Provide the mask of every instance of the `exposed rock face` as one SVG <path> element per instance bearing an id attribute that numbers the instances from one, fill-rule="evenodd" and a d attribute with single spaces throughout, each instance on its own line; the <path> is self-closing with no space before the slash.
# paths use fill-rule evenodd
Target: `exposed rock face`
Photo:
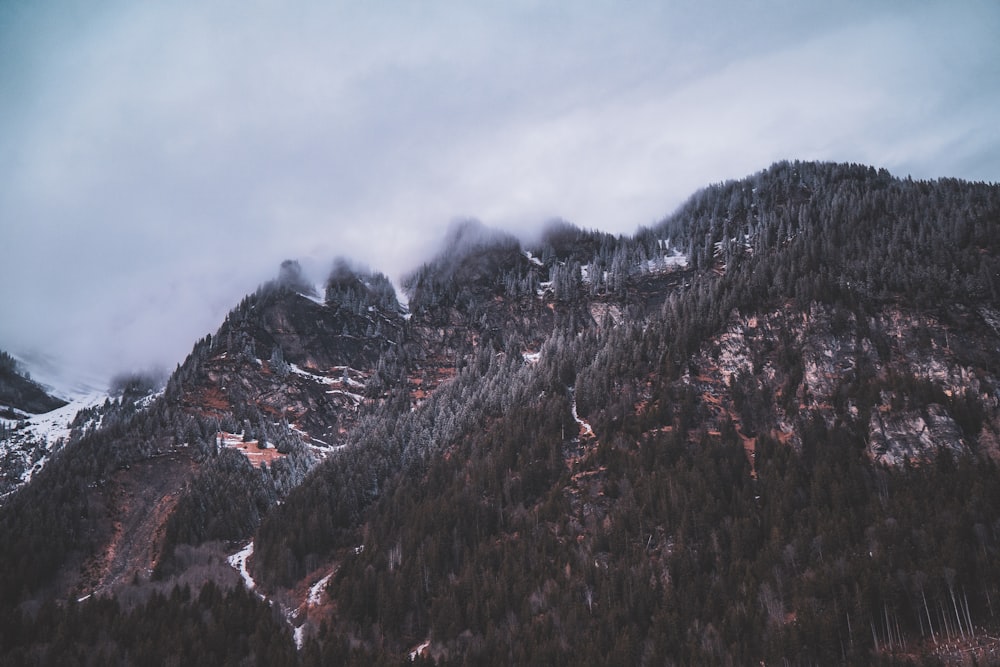
<path id="1" fill-rule="evenodd" d="M 898 465 L 906 461 L 920 461 L 936 450 L 943 448 L 959 454 L 968 452 L 968 448 L 956 423 L 947 412 L 944 406 L 937 404 L 930 404 L 922 411 L 913 410 L 893 411 L 890 406 L 881 405 L 872 412 L 869 428 L 869 451 L 873 458 L 891 465 Z"/>
<path id="2" fill-rule="evenodd" d="M 703 397 L 702 409 L 718 429 L 723 420 L 731 418 L 743 435 L 751 437 L 760 429 L 799 447 L 804 420 L 818 415 L 828 426 L 846 426 L 865 438 L 871 459 L 891 465 L 927 460 L 941 447 L 956 453 L 974 451 L 995 456 L 994 435 L 1000 425 L 1000 404 L 996 398 L 1000 381 L 991 359 L 1000 344 L 1000 336 L 980 315 L 959 310 L 949 314 L 948 322 L 895 307 L 873 314 L 860 323 L 852 313 L 814 304 L 807 313 L 776 311 L 757 317 L 739 318 L 706 345 L 693 362 L 698 374 L 688 373 L 683 380 Z"/>

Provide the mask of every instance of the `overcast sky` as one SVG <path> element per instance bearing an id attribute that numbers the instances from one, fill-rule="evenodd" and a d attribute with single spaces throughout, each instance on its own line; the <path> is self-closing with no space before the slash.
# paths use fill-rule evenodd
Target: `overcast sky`
<path id="1" fill-rule="evenodd" d="M 778 159 L 818 159 L 869 163 L 902 175 L 1000 181 L 1000 1 L 925 2 L 734 1 L 730 2 L 277 2 L 2 1 L 0 6 L 0 350 L 49 352 L 102 374 L 159 363 L 172 368 L 202 335 L 213 331 L 240 297 L 274 275 L 283 258 L 299 258 L 320 280 L 337 255 L 355 258 L 396 278 L 430 254 L 451 221 L 465 216 L 524 234 L 556 216 L 585 227 L 626 234 L 665 217 L 699 187 L 759 171 Z"/>

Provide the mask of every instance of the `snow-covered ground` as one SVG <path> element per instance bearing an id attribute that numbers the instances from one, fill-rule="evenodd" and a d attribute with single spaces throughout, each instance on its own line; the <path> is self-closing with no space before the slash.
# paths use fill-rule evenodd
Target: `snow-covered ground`
<path id="1" fill-rule="evenodd" d="M 23 468 L 19 481 L 15 488 L 9 489 L 8 493 L 28 483 L 69 440 L 71 430 L 70 425 L 79 410 L 102 405 L 108 397 L 106 391 L 93 389 L 88 393 L 80 393 L 68 396 L 70 401 L 67 405 L 52 411 L 38 415 L 27 415 L 26 419 L 14 421 L 8 420 L 0 420 L 6 427 L 14 429 L 6 439 L 0 440 L 0 462 L 6 461 L 8 465 L 13 465 L 15 470 Z"/>
<path id="2" fill-rule="evenodd" d="M 49 446 L 61 438 L 68 439 L 70 431 L 69 424 L 80 410 L 103 404 L 108 397 L 107 383 L 104 379 L 82 370 L 61 366 L 55 361 L 41 355 L 25 355 L 15 357 L 19 363 L 29 374 L 32 380 L 43 387 L 50 394 L 68 402 L 66 406 L 38 415 L 27 415 L 25 433 L 29 433 L 37 440 L 43 441 Z M 6 424 L 11 427 L 15 422 L 7 420 Z"/>
<path id="3" fill-rule="evenodd" d="M 321 284 L 314 285 L 314 293 L 310 294 L 299 292 L 299 295 L 319 305 L 326 306 L 325 297 L 325 286 Z"/>
<path id="4" fill-rule="evenodd" d="M 349 392 L 343 390 L 333 389 L 334 390 L 329 390 L 325 393 L 332 395 L 341 395 L 346 397 L 353 401 L 355 404 L 359 404 L 363 402 L 363 396 L 355 393 Z"/>
<path id="5" fill-rule="evenodd" d="M 332 372 L 340 374 L 335 377 L 316 374 L 308 371 L 294 364 L 289 364 L 290 372 L 317 383 L 329 386 L 339 385 L 342 387 L 363 388 L 365 384 L 350 377 L 350 373 L 361 374 L 348 367 L 333 367 Z M 331 389 L 326 391 L 327 394 L 345 396 L 357 404 L 362 403 L 364 399 L 362 395 L 342 389 Z"/>
<path id="6" fill-rule="evenodd" d="M 238 571 L 247 589 L 255 592 L 258 597 L 272 606 L 276 605 L 293 631 L 293 638 L 298 649 L 303 649 L 305 638 L 305 625 L 295 625 L 295 610 L 289 610 L 275 600 L 271 600 L 259 591 L 255 581 L 248 570 L 247 564 L 248 560 L 254 553 L 254 543 L 252 540 L 237 552 L 227 558 L 227 562 Z M 321 580 L 315 587 L 325 584 L 325 580 Z M 310 591 L 310 599 L 312 596 L 312 591 Z"/>
<path id="7" fill-rule="evenodd" d="M 246 586 L 250 590 L 256 590 L 256 583 L 247 568 L 247 562 L 254 552 L 254 543 L 252 540 L 239 551 L 227 558 L 228 563 L 239 572 Z"/>
<path id="8" fill-rule="evenodd" d="M 424 642 L 413 649 L 409 654 L 409 658 L 411 662 L 415 661 L 418 656 L 422 656 L 426 650 L 430 647 L 430 641 L 429 639 Z"/>
<path id="9" fill-rule="evenodd" d="M 318 383 L 331 385 L 340 382 L 337 379 L 312 373 L 294 364 L 289 364 L 290 370 L 297 375 L 307 378 Z"/>
<path id="10" fill-rule="evenodd" d="M 580 425 L 582 430 L 585 435 L 594 436 L 593 430 L 589 423 L 579 417 L 577 410 L 577 405 L 575 397 L 575 393 L 571 387 L 570 391 L 571 401 L 571 410 L 574 420 Z"/>
<path id="11" fill-rule="evenodd" d="M 522 356 L 525 361 L 530 364 L 534 364 L 538 362 L 541 356 L 541 352 L 526 352 L 528 351 L 522 353 Z"/>
<path id="12" fill-rule="evenodd" d="M 348 366 L 335 366 L 330 370 L 333 372 L 341 375 L 341 379 L 343 380 L 346 372 L 346 384 L 349 386 L 362 389 L 366 386 L 365 383 L 354 379 L 350 374 L 352 373 L 363 377 L 363 374 L 359 371 L 355 370 Z"/>
<path id="13" fill-rule="evenodd" d="M 90 408 L 103 404 L 108 397 L 107 392 L 95 391 L 88 394 L 74 396 L 67 405 L 47 413 L 31 416 L 28 422 L 27 431 L 34 435 L 36 439 L 46 442 L 49 447 L 60 439 L 68 439 L 71 431 L 70 424 L 78 412 L 83 409 Z"/>
<path id="14" fill-rule="evenodd" d="M 320 604 L 326 586 L 334 573 L 332 571 L 310 587 L 307 602 L 308 606 L 316 606 Z"/>
<path id="15" fill-rule="evenodd" d="M 689 261 L 687 255 L 675 250 L 672 254 L 663 256 L 659 261 L 663 268 L 669 268 L 673 267 L 684 268 L 688 266 Z"/>
<path id="16" fill-rule="evenodd" d="M 350 372 L 360 376 L 360 371 L 356 371 L 346 366 L 336 366 L 330 370 L 337 375 L 333 376 L 320 375 L 303 369 L 295 364 L 289 364 L 290 371 L 295 374 L 321 384 L 328 385 L 333 385 L 338 384 L 356 388 L 364 388 L 365 384 L 351 377 Z"/>

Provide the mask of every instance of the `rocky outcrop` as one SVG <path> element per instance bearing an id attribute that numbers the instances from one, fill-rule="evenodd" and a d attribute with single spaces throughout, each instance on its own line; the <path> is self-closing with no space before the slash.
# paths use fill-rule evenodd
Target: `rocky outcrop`
<path id="1" fill-rule="evenodd" d="M 873 458 L 890 465 L 899 465 L 905 462 L 918 462 L 926 459 L 939 449 L 946 449 L 955 454 L 968 453 L 969 449 L 962 437 L 961 430 L 943 405 L 929 404 L 922 410 L 892 410 L 890 406 L 880 405 L 878 409 L 872 411 L 869 426 L 869 451 Z"/>
<path id="2" fill-rule="evenodd" d="M 721 333 L 705 344 L 682 381 L 701 395 L 701 409 L 718 430 L 724 420 L 732 420 L 743 435 L 753 437 L 759 429 L 800 448 L 804 422 L 819 416 L 829 427 L 846 427 L 865 439 L 871 459 L 891 465 L 928 460 L 941 448 L 957 453 L 970 451 L 996 457 L 995 433 L 1000 432 L 999 378 L 993 359 L 1000 342 L 997 332 L 980 315 L 955 308 L 945 319 L 893 306 L 859 319 L 853 312 L 814 303 L 806 313 L 783 309 L 758 316 L 737 318 Z"/>

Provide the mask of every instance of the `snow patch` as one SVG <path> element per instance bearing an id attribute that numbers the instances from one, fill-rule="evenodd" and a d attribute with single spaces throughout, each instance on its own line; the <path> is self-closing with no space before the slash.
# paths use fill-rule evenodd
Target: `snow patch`
<path id="1" fill-rule="evenodd" d="M 365 388 L 365 383 L 358 381 L 350 377 L 350 373 L 363 376 L 362 372 L 354 369 L 349 366 L 333 366 L 331 369 L 332 372 L 340 374 L 341 382 L 356 388 Z M 346 373 L 346 380 L 344 379 Z"/>
<path id="2" fill-rule="evenodd" d="M 305 370 L 294 364 L 289 364 L 290 370 L 297 375 L 310 379 L 318 383 L 331 385 L 337 382 L 335 379 L 328 377 L 315 374 Z"/>
<path id="3" fill-rule="evenodd" d="M 329 390 L 325 393 L 333 395 L 341 395 L 345 396 L 349 398 L 357 404 L 363 403 L 363 396 L 358 394 L 342 390 L 338 390 Z"/>
<path id="4" fill-rule="evenodd" d="M 592 428 L 588 422 L 579 417 L 577 410 L 577 406 L 574 389 L 570 387 L 571 405 L 571 410 L 574 421 L 580 425 L 582 430 L 585 435 L 594 436 L 594 433 Z"/>
<path id="5" fill-rule="evenodd" d="M 430 647 L 430 638 L 424 642 L 413 649 L 409 654 L 409 658 L 411 662 L 415 661 L 418 656 L 422 656 L 426 650 Z"/>
<path id="6" fill-rule="evenodd" d="M 662 265 L 666 268 L 673 268 L 671 267 L 683 268 L 687 267 L 689 263 L 689 259 L 685 254 L 675 250 L 673 254 L 664 256 L 661 260 Z"/>
<path id="7" fill-rule="evenodd" d="M 247 589 L 255 592 L 259 599 L 266 602 L 271 606 L 276 606 L 283 614 L 286 621 L 292 627 L 294 640 L 298 649 L 303 648 L 305 636 L 305 624 L 295 627 L 293 622 L 294 612 L 286 609 L 278 602 L 269 599 L 258 590 L 255 582 L 247 567 L 247 562 L 254 552 L 254 542 L 252 540 L 239 551 L 227 558 L 227 562 L 239 572 Z"/>
<path id="8" fill-rule="evenodd" d="M 256 584 L 247 567 L 247 560 L 253 555 L 254 549 L 254 543 L 252 540 L 239 551 L 226 559 L 228 563 L 239 572 L 246 586 L 250 590 L 256 590 Z M 262 599 L 264 597 L 258 593 Z"/>
<path id="9" fill-rule="evenodd" d="M 325 306 L 326 304 L 325 298 L 321 295 L 325 295 L 325 288 L 319 285 L 316 285 L 312 293 L 308 293 L 298 292 L 299 295 L 321 306 Z"/>
<path id="10" fill-rule="evenodd" d="M 360 371 L 356 371 L 348 366 L 335 366 L 330 369 L 332 373 L 338 374 L 336 377 L 316 374 L 303 369 L 295 364 L 289 364 L 290 371 L 299 376 L 306 378 L 317 383 L 330 386 L 335 385 L 344 385 L 355 388 L 363 389 L 366 384 L 350 377 L 351 372 L 360 376 Z"/>
<path id="11" fill-rule="evenodd" d="M 530 251 L 525 250 L 523 253 L 526 258 L 532 263 L 540 267 L 544 266 L 543 262 L 538 258 L 533 255 Z"/>
<path id="12" fill-rule="evenodd" d="M 321 603 L 323 594 L 326 586 L 335 572 L 331 572 L 310 587 L 307 602 L 308 606 L 316 606 Z"/>

